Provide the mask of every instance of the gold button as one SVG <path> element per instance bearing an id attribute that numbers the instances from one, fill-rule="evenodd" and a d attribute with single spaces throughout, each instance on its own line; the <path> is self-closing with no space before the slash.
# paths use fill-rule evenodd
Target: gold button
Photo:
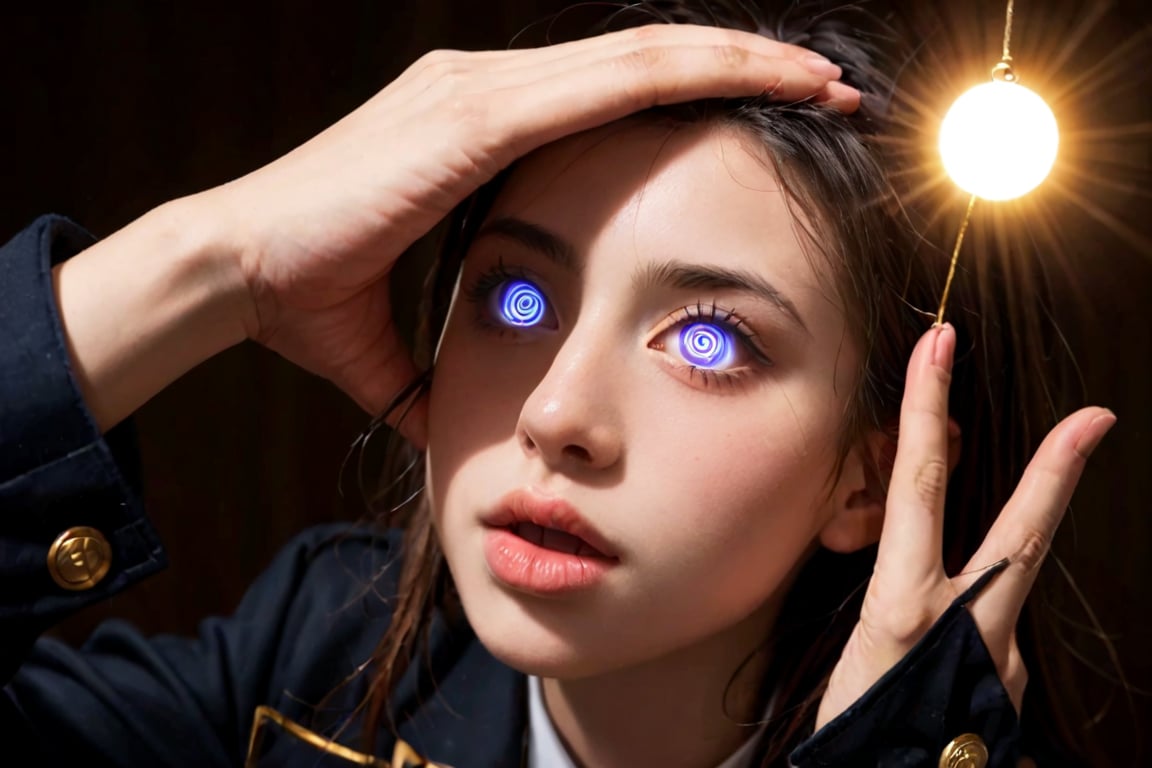
<path id="1" fill-rule="evenodd" d="M 988 751 L 982 739 L 977 735 L 968 733 L 958 736 L 944 748 L 939 761 L 939 768 L 984 768 L 988 761 Z"/>
<path id="2" fill-rule="evenodd" d="M 69 590 L 86 590 L 98 584 L 109 571 L 111 562 L 111 547 L 101 531 L 88 527 L 75 527 L 64 531 L 51 545 L 47 558 L 48 571 L 59 586 Z"/>

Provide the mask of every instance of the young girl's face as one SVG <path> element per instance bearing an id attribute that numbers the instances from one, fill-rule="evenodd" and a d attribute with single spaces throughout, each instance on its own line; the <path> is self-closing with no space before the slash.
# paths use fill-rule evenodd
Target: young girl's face
<path id="1" fill-rule="evenodd" d="M 859 364 L 836 300 L 805 255 L 783 192 L 749 140 L 733 131 L 697 125 L 674 131 L 640 120 L 617 124 L 545 147 L 516 168 L 470 249 L 437 358 L 431 398 L 428 489 L 441 544 L 471 623 L 486 647 L 513 667 L 552 678 L 595 675 L 705 646 L 743 655 L 764 638 L 791 575 L 822 537 L 842 546 L 859 534 L 854 514 L 864 487 L 860 462 L 850 456 L 845 472 L 829 486 L 841 422 Z"/>

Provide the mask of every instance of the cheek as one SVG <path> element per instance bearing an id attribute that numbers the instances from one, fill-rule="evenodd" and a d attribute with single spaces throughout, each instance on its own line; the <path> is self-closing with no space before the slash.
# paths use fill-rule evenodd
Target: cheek
<path id="1" fill-rule="evenodd" d="M 532 360 L 528 355 L 493 355 L 491 345 L 479 344 L 461 319 L 457 318 L 450 324 L 441 344 L 435 367 L 429 400 L 428 485 L 435 510 L 455 480 L 466 472 L 468 464 L 488 449 L 513 439 L 517 422 L 526 396 L 525 389 L 533 379 Z"/>
<path id="2" fill-rule="evenodd" d="M 676 420 L 666 420 L 646 438 L 645 464 L 661 469 L 655 473 L 644 472 L 646 489 L 656 512 L 646 527 L 653 532 L 649 553 L 677 552 L 676 567 L 694 571 L 696 577 L 713 572 L 712 589 L 717 578 L 743 579 L 753 572 L 763 584 L 780 580 L 806 552 L 827 516 L 827 478 L 834 458 L 835 426 L 826 422 L 829 404 L 805 403 L 800 397 L 787 401 L 780 397 L 758 409 L 754 401 L 739 408 L 723 407 L 685 411 Z"/>

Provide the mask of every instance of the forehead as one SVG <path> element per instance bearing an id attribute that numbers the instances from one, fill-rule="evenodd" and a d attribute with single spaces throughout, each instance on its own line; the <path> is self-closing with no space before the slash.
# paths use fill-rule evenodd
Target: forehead
<path id="1" fill-rule="evenodd" d="M 547 145 L 518 163 L 489 213 L 491 218 L 511 216 L 545 227 L 567 241 L 583 259 L 600 250 L 610 250 L 616 262 L 672 259 L 736 269 L 753 269 L 769 273 L 774 281 L 786 282 L 791 293 L 823 293 L 823 282 L 817 279 L 798 233 L 795 216 L 765 154 L 736 129 L 703 124 L 672 126 L 641 118 L 619 122 Z"/>

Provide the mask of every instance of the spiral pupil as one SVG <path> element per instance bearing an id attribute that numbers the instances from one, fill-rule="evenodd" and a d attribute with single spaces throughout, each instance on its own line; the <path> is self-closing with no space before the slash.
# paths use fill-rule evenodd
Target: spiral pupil
<path id="1" fill-rule="evenodd" d="M 732 341 L 723 329 L 708 323 L 693 323 L 684 327 L 680 334 L 681 353 L 688 362 L 696 366 L 716 367 L 730 363 L 734 353 Z"/>
<path id="2" fill-rule="evenodd" d="M 517 280 L 507 283 L 502 292 L 500 303 L 500 314 L 503 320 L 509 324 L 523 327 L 535 325 L 543 319 L 546 307 L 544 297 L 536 286 L 526 281 Z"/>

